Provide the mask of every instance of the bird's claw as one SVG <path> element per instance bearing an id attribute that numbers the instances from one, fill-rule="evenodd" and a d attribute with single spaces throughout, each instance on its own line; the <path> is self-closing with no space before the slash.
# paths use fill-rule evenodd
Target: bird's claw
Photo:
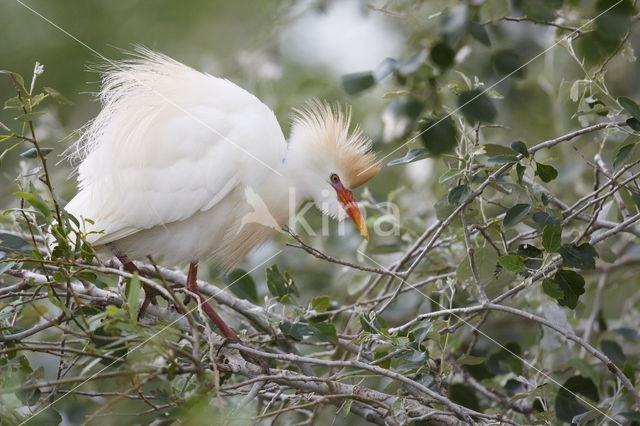
<path id="1" fill-rule="evenodd" d="M 137 321 L 139 321 L 143 316 L 149 304 L 157 305 L 156 297 L 159 293 L 151 287 L 145 284 L 143 287 L 145 293 L 145 297 L 143 302 L 138 312 Z"/>
<path id="2" fill-rule="evenodd" d="M 258 366 L 262 368 L 263 374 L 270 374 L 270 369 L 268 363 L 262 357 L 252 354 L 240 350 L 240 353 L 244 360 Z M 216 353 L 216 357 L 218 357 L 221 350 L 227 345 L 231 343 L 234 343 L 242 345 L 242 341 L 237 338 L 225 338 L 219 347 Z"/>
<path id="3" fill-rule="evenodd" d="M 146 296 L 138 312 L 138 314 L 136 320 L 136 321 L 140 321 L 140 320 L 143 316 L 150 302 L 150 298 Z"/>
<path id="4" fill-rule="evenodd" d="M 191 300 L 191 296 L 188 294 L 186 294 L 184 298 L 183 303 L 185 306 L 189 304 Z"/>
<path id="5" fill-rule="evenodd" d="M 231 343 L 243 344 L 242 343 L 239 338 L 224 338 L 216 353 L 216 357 L 219 357 L 220 351 L 227 345 Z"/>

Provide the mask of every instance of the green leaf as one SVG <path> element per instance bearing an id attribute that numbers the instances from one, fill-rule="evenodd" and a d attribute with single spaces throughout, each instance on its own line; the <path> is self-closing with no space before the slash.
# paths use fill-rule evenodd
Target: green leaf
<path id="1" fill-rule="evenodd" d="M 552 253 L 557 251 L 560 248 L 562 240 L 562 229 L 561 225 L 553 224 L 549 224 L 544 226 L 542 236 L 542 244 L 545 249 L 548 253 Z"/>
<path id="2" fill-rule="evenodd" d="M 636 363 L 631 361 L 627 360 L 624 364 L 621 369 L 623 374 L 633 383 L 635 382 Z M 42 368 L 44 367 L 39 367 Z"/>
<path id="3" fill-rule="evenodd" d="M 3 248 L 11 250 L 20 252 L 24 254 L 30 254 L 31 249 L 32 245 L 27 241 L 17 236 L 8 233 L 0 232 L 0 248 Z"/>
<path id="4" fill-rule="evenodd" d="M 579 401 L 574 394 L 579 394 L 595 402 L 599 402 L 599 395 L 597 387 L 591 379 L 581 376 L 575 376 L 566 380 L 562 386 L 558 391 L 556 395 L 555 404 L 556 417 L 560 420 L 571 424 L 574 417 L 590 410 L 586 407 Z"/>
<path id="5" fill-rule="evenodd" d="M 425 159 L 431 157 L 426 149 L 422 148 L 413 148 L 415 149 L 410 149 L 408 153 L 403 157 L 395 159 L 386 164 L 389 166 L 400 164 L 405 164 L 410 163 L 414 161 Z"/>
<path id="6" fill-rule="evenodd" d="M 480 247 L 475 249 L 474 248 L 473 257 L 476 268 L 481 281 L 486 281 L 492 279 L 495 275 L 498 258 L 497 252 L 492 247 Z M 467 255 L 456 268 L 456 277 L 461 281 L 468 281 L 472 276 L 471 266 Z"/>
<path id="7" fill-rule="evenodd" d="M 570 89 L 570 92 L 569 97 L 573 102 L 577 102 L 579 100 L 580 92 L 580 88 L 583 83 L 584 85 L 584 81 L 580 80 L 575 80 L 577 81 L 574 81 Z"/>
<path id="8" fill-rule="evenodd" d="M 19 155 L 25 158 L 29 158 L 32 159 L 37 158 L 38 154 L 36 148 L 34 147 L 33 146 Z M 41 153 L 45 156 L 52 151 L 53 151 L 53 148 L 40 148 Z"/>
<path id="9" fill-rule="evenodd" d="M 552 166 L 539 163 L 536 163 L 536 174 L 540 177 L 543 182 L 547 183 L 555 179 L 558 175 L 558 171 Z"/>
<path id="10" fill-rule="evenodd" d="M 46 95 L 43 93 L 38 93 L 40 94 L 33 95 L 31 99 L 31 104 L 32 108 L 36 106 L 45 99 Z"/>
<path id="11" fill-rule="evenodd" d="M 631 199 L 635 205 L 638 210 L 640 211 L 640 193 L 632 192 L 631 193 Z"/>
<path id="12" fill-rule="evenodd" d="M 523 78 L 525 74 L 524 67 L 525 62 L 517 51 L 509 49 L 502 49 L 493 53 L 491 58 L 493 66 L 498 73 L 504 75 L 510 75 L 516 78 Z"/>
<path id="13" fill-rule="evenodd" d="M 628 112 L 631 116 L 637 120 L 640 120 L 640 107 L 635 101 L 630 98 L 625 96 L 617 97 L 618 104 Z"/>
<path id="14" fill-rule="evenodd" d="M 11 71 L 5 70 L 0 70 L 0 74 L 8 74 L 14 78 L 20 86 L 24 89 L 24 81 L 23 77 L 19 74 Z"/>
<path id="15" fill-rule="evenodd" d="M 525 143 L 521 141 L 515 141 L 511 143 L 511 149 L 523 155 L 525 159 L 526 158 L 529 158 L 529 153 L 527 147 Z"/>
<path id="16" fill-rule="evenodd" d="M 572 268 L 577 268 L 585 270 L 591 269 L 595 269 L 595 258 L 599 256 L 594 247 L 587 243 L 580 244 L 582 245 L 570 244 L 562 245 L 558 251 L 561 255 L 563 259 L 563 265 Z"/>
<path id="17" fill-rule="evenodd" d="M 514 155 L 497 155 L 499 156 L 490 157 L 486 160 L 489 162 L 501 164 L 508 163 L 514 163 L 518 162 L 518 158 Z"/>
<path id="18" fill-rule="evenodd" d="M 387 92 L 383 95 L 383 99 L 392 99 L 400 97 L 405 97 L 411 94 L 410 93 L 410 92 L 406 90 L 398 90 L 394 91 L 391 91 Z"/>
<path id="19" fill-rule="evenodd" d="M 442 175 L 439 179 L 439 183 L 441 183 L 445 182 L 454 177 L 458 176 L 464 172 L 464 169 L 458 168 L 454 168 L 450 169 Z"/>
<path id="20" fill-rule="evenodd" d="M 7 271 L 17 265 L 16 264 L 15 262 L 3 262 L 5 263 L 0 263 L 0 275 L 1 275 Z M 0 258 L 1 260 L 4 256 L 1 251 L 0 253 Z"/>
<path id="21" fill-rule="evenodd" d="M 617 169 L 628 159 L 636 145 L 635 143 L 631 143 L 621 146 L 617 151 L 614 159 L 613 160 L 613 169 Z"/>
<path id="22" fill-rule="evenodd" d="M 566 364 L 572 367 L 585 376 L 591 378 L 595 382 L 599 381 L 599 375 L 595 368 L 585 361 L 581 359 L 577 358 L 572 358 L 568 360 L 567 359 Z"/>
<path id="23" fill-rule="evenodd" d="M 511 254 L 500 257 L 497 262 L 506 270 L 511 272 L 520 273 L 526 271 L 526 268 L 524 264 L 523 260 L 520 256 Z"/>
<path id="24" fill-rule="evenodd" d="M 440 20 L 440 32 L 444 35 L 446 41 L 453 45 L 463 36 L 466 31 L 468 20 L 468 8 L 464 5 L 458 5 L 445 9 Z"/>
<path id="25" fill-rule="evenodd" d="M 559 305 L 567 307 L 571 309 L 576 309 L 579 298 L 585 291 L 585 281 L 583 277 L 572 270 L 561 269 L 556 272 L 553 280 L 560 288 L 563 294 L 562 298 L 558 299 L 557 298 Z"/>
<path id="26" fill-rule="evenodd" d="M 350 413 L 353 402 L 353 399 L 347 399 L 343 404 L 341 409 L 342 411 L 343 418 L 347 418 Z"/>
<path id="27" fill-rule="evenodd" d="M 33 370 L 30 364 L 28 359 L 24 356 L 19 357 L 19 368 L 21 372 L 27 375 L 32 374 Z"/>
<path id="28" fill-rule="evenodd" d="M 137 272 L 134 272 L 133 276 L 127 283 L 125 289 L 125 293 L 127 300 L 127 305 L 130 316 L 133 320 L 137 320 L 139 306 L 138 303 L 141 291 L 141 284 Z"/>
<path id="29" fill-rule="evenodd" d="M 321 322 L 317 323 L 314 322 L 309 325 L 313 335 L 320 341 L 330 342 L 336 344 L 338 343 L 337 333 L 334 325 L 330 323 Z"/>
<path id="30" fill-rule="evenodd" d="M 59 92 L 56 89 L 48 87 L 44 87 L 45 92 L 46 92 L 54 99 L 55 99 L 58 104 L 63 104 L 72 105 L 73 103 Z"/>
<path id="31" fill-rule="evenodd" d="M 518 154 L 518 152 L 510 148 L 503 145 L 497 144 L 483 144 L 481 146 L 483 151 L 486 156 L 491 157 L 503 155 L 510 155 L 514 156 Z"/>
<path id="32" fill-rule="evenodd" d="M 457 206 L 463 203 L 469 197 L 471 193 L 471 189 L 466 185 L 459 185 L 451 190 L 448 195 L 448 201 L 449 205 L 453 206 Z"/>
<path id="33" fill-rule="evenodd" d="M 600 346 L 605 355 L 617 366 L 622 369 L 626 361 L 626 357 L 623 352 L 621 347 L 617 342 L 610 340 L 603 340 L 600 342 Z"/>
<path id="34" fill-rule="evenodd" d="M 388 355 L 388 351 L 376 351 L 374 355 L 374 361 L 376 361 L 382 358 L 387 355 Z M 389 369 L 391 365 L 391 358 L 388 359 L 378 364 L 377 365 L 382 368 Z"/>
<path id="35" fill-rule="evenodd" d="M 562 7 L 563 0 L 539 0 L 534 2 L 528 1 L 522 2 L 522 11 L 524 15 L 533 19 L 541 21 L 552 21 L 557 17 L 556 10 Z"/>
<path id="36" fill-rule="evenodd" d="M 375 318 L 376 324 L 380 327 L 378 328 L 384 329 L 388 328 L 388 326 L 386 320 L 379 314 L 375 314 Z"/>
<path id="37" fill-rule="evenodd" d="M 442 69 L 445 69 L 453 65 L 456 52 L 445 42 L 441 42 L 436 44 L 431 48 L 430 53 L 430 58 L 432 62 Z"/>
<path id="38" fill-rule="evenodd" d="M 283 321 L 279 326 L 280 329 L 286 337 L 289 337 L 296 341 L 302 341 L 304 337 L 309 335 L 312 333 L 311 329 L 307 325 L 299 323 L 294 323 L 290 321 Z"/>
<path id="39" fill-rule="evenodd" d="M 488 33 L 483 25 L 477 22 L 468 22 L 468 30 L 472 37 L 478 41 L 486 46 L 490 46 L 491 44 Z"/>
<path id="40" fill-rule="evenodd" d="M 357 73 L 344 75 L 342 77 L 342 85 L 345 92 L 350 95 L 354 95 L 364 91 L 371 87 L 375 84 L 374 74 L 370 71 Z"/>
<path id="41" fill-rule="evenodd" d="M 458 105 L 461 111 L 470 122 L 474 123 L 478 121 L 483 122 L 492 122 L 497 114 L 497 111 L 490 98 L 482 91 L 478 89 L 474 89 L 463 93 L 459 96 Z"/>
<path id="42" fill-rule="evenodd" d="M 67 317 L 71 318 L 72 314 L 69 308 L 63 303 L 62 303 L 60 299 L 54 295 L 53 287 L 48 287 L 47 289 L 48 297 L 49 301 L 54 305 L 64 312 Z"/>
<path id="43" fill-rule="evenodd" d="M 223 278 L 223 282 L 227 285 L 234 294 L 239 297 L 256 303 L 259 301 L 256 285 L 252 277 L 244 269 L 234 269 L 233 271 Z"/>
<path id="44" fill-rule="evenodd" d="M 600 0 L 596 2 L 596 10 L 603 12 L 598 14 L 596 20 L 596 33 L 601 42 L 613 50 L 613 49 L 630 29 L 631 23 L 630 16 L 636 13 L 633 0 Z"/>
<path id="45" fill-rule="evenodd" d="M 15 395 L 23 404 L 28 405 L 34 405 L 40 400 L 41 393 L 38 387 L 33 389 L 28 389 L 18 390 Z M 36 383 L 34 379 L 29 379 L 24 382 L 25 385 L 32 385 Z"/>
<path id="46" fill-rule="evenodd" d="M 315 297 L 312 299 L 311 308 L 313 310 L 321 313 L 326 311 L 330 305 L 330 300 L 329 296 L 323 295 L 324 296 L 319 296 Z"/>
<path id="47" fill-rule="evenodd" d="M 360 323 L 363 330 L 364 331 L 368 333 L 375 334 L 376 334 L 380 331 L 375 328 L 375 327 L 363 313 L 359 318 Z"/>
<path id="48" fill-rule="evenodd" d="M 298 295 L 298 291 L 292 278 L 287 271 L 284 275 L 283 275 L 275 264 L 266 270 L 267 284 L 268 289 L 271 295 L 279 298 L 281 302 L 288 303 L 291 295 Z"/>
<path id="49" fill-rule="evenodd" d="M 456 361 L 456 364 L 463 365 L 477 365 L 481 364 L 487 360 L 487 358 L 485 357 L 481 357 L 465 354 L 461 355 Z"/>
<path id="50" fill-rule="evenodd" d="M 79 278 L 89 282 L 93 283 L 97 280 L 97 276 L 95 273 L 87 271 L 82 271 L 84 272 L 79 272 L 77 275 Z"/>
<path id="51" fill-rule="evenodd" d="M 637 421 L 635 422 L 640 422 L 640 411 L 628 411 L 624 412 L 621 412 L 620 415 L 630 420 Z"/>
<path id="52" fill-rule="evenodd" d="M 516 167 L 516 171 L 518 182 L 519 185 L 523 185 L 523 178 L 526 167 L 520 164 L 517 164 Z"/>
<path id="53" fill-rule="evenodd" d="M 413 325 L 410 329 L 409 334 L 413 336 L 414 342 L 419 344 L 423 342 L 427 338 L 428 334 L 432 331 L 433 327 L 433 322 L 427 320 L 423 320 Z"/>
<path id="54" fill-rule="evenodd" d="M 471 386 L 460 383 L 449 384 L 449 396 L 452 401 L 473 410 L 477 411 L 481 410 L 479 401 L 475 393 L 475 389 Z"/>
<path id="55" fill-rule="evenodd" d="M 636 131 L 640 131 L 640 120 L 637 119 L 633 117 L 630 117 L 630 118 L 626 120 L 626 124 L 633 130 Z"/>
<path id="56" fill-rule="evenodd" d="M 555 217 L 552 216 L 545 212 L 537 212 L 533 213 L 532 218 L 536 224 L 542 228 L 549 224 L 558 225 L 562 222 Z"/>
<path id="57" fill-rule="evenodd" d="M 29 122 L 34 120 L 38 117 L 44 114 L 44 112 L 40 111 L 34 111 L 30 112 L 24 113 L 17 117 L 15 117 L 15 121 L 16 120 L 24 122 Z"/>
<path id="58" fill-rule="evenodd" d="M 34 182 L 30 182 L 29 187 L 30 187 L 30 191 L 33 196 L 31 199 L 27 200 L 31 205 L 37 209 L 47 218 L 52 214 L 48 206 L 46 201 L 40 196 L 33 183 Z"/>
<path id="59" fill-rule="evenodd" d="M 507 211 L 504 218 L 503 223 L 504 227 L 509 227 L 514 225 L 521 221 L 526 215 L 529 211 L 530 207 L 530 204 L 516 204 Z"/>
<path id="60" fill-rule="evenodd" d="M 580 426 L 594 424 L 594 420 L 598 419 L 601 415 L 601 410 L 596 408 L 577 415 L 572 419 L 571 423 L 576 424 Z"/>
<path id="61" fill-rule="evenodd" d="M 522 350 L 518 343 L 514 342 L 509 342 L 504 345 L 504 347 L 491 355 L 486 364 L 489 371 L 495 375 L 502 375 L 510 372 L 521 371 L 521 366 L 519 367 L 515 364 L 522 362 L 515 356 L 520 356 Z M 517 363 L 512 363 L 513 360 Z"/>
<path id="62" fill-rule="evenodd" d="M 615 332 L 631 340 L 636 340 L 640 339 L 640 331 L 636 330 L 636 329 L 624 327 L 620 327 L 613 330 Z"/>
<path id="63" fill-rule="evenodd" d="M 8 99 L 4 102 L 4 106 L 3 109 L 20 109 L 24 106 L 25 106 L 24 102 L 17 96 Z"/>
<path id="64" fill-rule="evenodd" d="M 564 293 L 560 285 L 551 279 L 545 278 L 542 283 L 542 287 L 545 294 L 556 300 L 558 300 L 564 297 Z"/>
<path id="65" fill-rule="evenodd" d="M 379 64 L 374 73 L 374 78 L 376 82 L 379 82 L 394 72 L 398 70 L 400 64 L 397 60 L 389 57 L 387 57 Z"/>
<path id="66" fill-rule="evenodd" d="M 510 8 L 508 0 L 485 0 L 478 9 L 480 9 L 479 20 L 482 21 L 488 20 L 491 21 L 497 21 L 508 14 L 509 14 Z"/>
<path id="67" fill-rule="evenodd" d="M 46 203 L 35 191 L 32 183 L 31 188 L 32 193 L 16 192 L 15 195 L 24 199 L 31 205 L 39 211 L 46 217 L 50 216 L 51 212 Z"/>
<path id="68" fill-rule="evenodd" d="M 44 366 L 41 366 L 31 373 L 31 375 L 32 377 L 38 379 L 44 379 L 45 372 L 44 370 Z"/>
<path id="69" fill-rule="evenodd" d="M 436 155 L 452 152 L 458 143 L 457 129 L 455 123 L 451 117 L 443 117 L 441 118 L 435 118 L 427 120 L 421 123 L 419 129 L 421 139 L 428 153 Z"/>

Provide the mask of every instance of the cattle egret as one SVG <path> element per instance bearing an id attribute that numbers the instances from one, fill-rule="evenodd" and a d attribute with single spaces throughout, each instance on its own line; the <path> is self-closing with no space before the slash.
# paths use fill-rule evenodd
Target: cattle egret
<path id="1" fill-rule="evenodd" d="M 238 341 L 238 337 L 215 312 L 198 291 L 196 281 L 198 261 L 211 257 L 221 272 L 229 271 L 239 263 L 251 249 L 267 241 L 290 217 L 290 204 L 312 199 L 325 214 L 340 218 L 346 213 L 364 237 L 369 239 L 366 224 L 350 190 L 371 179 L 381 168 L 370 148 L 372 143 L 357 129 L 349 133 L 350 113 L 317 101 L 295 111 L 289 142 L 285 139 L 273 112 L 254 95 L 227 80 L 199 72 L 162 54 L 141 48 L 133 59 L 113 64 L 104 71 L 102 88 L 99 94 L 103 110 L 84 129 L 73 154 L 80 162 L 78 169 L 79 191 L 65 209 L 78 218 L 91 219 L 84 222 L 87 238 L 101 256 L 118 257 L 130 272 L 138 270 L 130 259 L 155 258 L 170 266 L 190 264 L 186 287 L 196 294 L 203 309 L 227 339 Z M 141 311 L 145 308 L 151 297 L 149 288 L 145 288 L 147 295 Z"/>

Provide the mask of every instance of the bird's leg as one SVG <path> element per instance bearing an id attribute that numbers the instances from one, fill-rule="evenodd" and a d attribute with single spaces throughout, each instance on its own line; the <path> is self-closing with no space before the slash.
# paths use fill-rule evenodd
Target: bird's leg
<path id="1" fill-rule="evenodd" d="M 197 286 L 197 262 L 191 262 L 189 269 L 186 284 L 187 289 L 194 293 L 198 298 L 202 309 L 224 335 L 225 339 L 219 350 L 227 343 L 235 343 L 242 344 L 242 342 L 237 335 L 214 310 L 205 298 L 201 294 Z M 265 360 L 258 356 L 240 351 L 243 358 L 247 361 L 260 366 L 265 374 L 269 374 L 269 366 Z"/>
<path id="2" fill-rule="evenodd" d="M 137 320 L 139 320 L 143 315 L 149 304 L 150 303 L 156 304 L 156 297 L 158 293 L 154 288 L 143 282 L 143 287 L 145 294 L 145 298 L 140 308 L 138 313 Z M 128 259 L 128 258 L 125 254 L 114 254 L 122 264 L 125 269 L 132 274 L 137 272 L 139 276 L 144 276 L 134 263 Z"/>
<path id="3" fill-rule="evenodd" d="M 236 334 L 215 311 L 208 302 L 201 294 L 197 286 L 197 268 L 198 266 L 197 262 L 192 262 L 190 265 L 186 283 L 186 287 L 198 297 L 201 308 L 214 323 L 218 329 L 222 332 L 225 337 L 231 341 L 240 343 L 240 340 Z"/>

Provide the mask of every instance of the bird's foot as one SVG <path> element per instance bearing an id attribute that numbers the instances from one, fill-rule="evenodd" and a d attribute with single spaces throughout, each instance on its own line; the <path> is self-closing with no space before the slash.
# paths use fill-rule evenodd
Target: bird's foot
<path id="1" fill-rule="evenodd" d="M 270 369 L 268 364 L 265 359 L 259 356 L 240 350 L 240 355 L 248 362 L 261 367 L 263 374 L 270 374 Z M 244 345 L 240 339 L 236 337 L 237 338 L 225 338 L 216 353 L 216 357 L 218 357 L 221 350 L 228 344 L 233 343 L 238 344 L 244 346 Z"/>
<path id="2" fill-rule="evenodd" d="M 236 337 L 237 338 L 224 338 L 216 353 L 216 357 L 219 357 L 220 352 L 223 348 L 229 344 L 242 344 L 241 340 L 240 339 Z"/>
<path id="3" fill-rule="evenodd" d="M 157 305 L 156 295 L 159 295 L 159 292 L 148 285 L 144 283 L 143 287 L 145 294 L 145 298 L 139 310 L 137 317 L 138 322 L 143 316 L 149 304 Z"/>

